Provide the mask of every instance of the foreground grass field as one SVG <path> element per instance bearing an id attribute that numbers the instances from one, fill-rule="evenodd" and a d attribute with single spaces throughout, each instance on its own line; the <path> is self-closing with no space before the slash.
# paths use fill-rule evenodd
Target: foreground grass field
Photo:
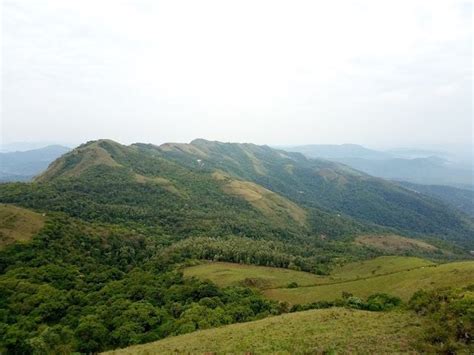
<path id="1" fill-rule="evenodd" d="M 14 242 L 26 242 L 44 226 L 45 217 L 39 214 L 26 209 L 20 208 L 12 205 L 0 204 L 0 248 L 5 246 Z"/>
<path id="2" fill-rule="evenodd" d="M 397 296 L 406 301 L 419 289 L 431 289 L 445 287 L 459 287 L 468 285 L 474 283 L 474 262 L 470 261 L 444 264 L 432 267 L 423 267 L 407 271 L 403 271 L 351 281 L 341 282 L 319 286 L 301 287 L 293 289 L 284 288 L 264 290 L 264 294 L 269 298 L 281 301 L 285 301 L 291 304 L 303 304 L 323 300 L 333 300 L 340 297 L 343 291 L 349 292 L 358 297 L 366 297 L 375 293 L 382 292 Z"/>
<path id="3" fill-rule="evenodd" d="M 110 352 L 110 354 L 155 354 L 178 353 L 279 353 L 324 353 L 328 352 L 353 353 L 404 353 L 416 351 L 414 344 L 418 342 L 423 332 L 423 328 L 419 320 L 412 314 L 408 312 L 371 312 L 337 308 L 314 310 L 276 316 L 253 322 L 236 324 L 213 329 L 198 331 L 188 334 L 169 338 L 156 342 Z"/>

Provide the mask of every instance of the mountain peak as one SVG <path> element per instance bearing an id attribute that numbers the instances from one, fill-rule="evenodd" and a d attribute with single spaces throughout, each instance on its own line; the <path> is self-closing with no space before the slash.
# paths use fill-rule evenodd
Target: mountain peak
<path id="1" fill-rule="evenodd" d="M 103 165 L 112 166 L 121 166 L 112 156 L 112 153 L 123 151 L 126 147 L 112 140 L 106 139 L 100 139 L 98 140 L 90 141 L 79 146 L 51 163 L 47 170 L 35 178 L 35 182 L 42 182 L 55 179 L 61 177 L 73 177 L 79 175 L 91 166 Z"/>

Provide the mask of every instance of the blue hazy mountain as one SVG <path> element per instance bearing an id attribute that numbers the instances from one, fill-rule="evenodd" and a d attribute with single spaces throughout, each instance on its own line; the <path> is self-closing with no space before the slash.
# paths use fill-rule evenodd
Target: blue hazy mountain
<path id="1" fill-rule="evenodd" d="M 28 181 L 49 167 L 49 164 L 64 154 L 70 151 L 70 148 L 59 145 L 51 145 L 38 149 L 24 151 L 8 152 L 0 153 L 0 181 Z"/>

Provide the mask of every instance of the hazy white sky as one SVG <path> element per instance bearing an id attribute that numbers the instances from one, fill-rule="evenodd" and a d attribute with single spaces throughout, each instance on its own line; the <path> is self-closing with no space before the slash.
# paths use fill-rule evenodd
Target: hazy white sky
<path id="1" fill-rule="evenodd" d="M 277 144 L 329 143 L 358 143 L 370 146 L 381 146 L 459 143 L 468 144 L 472 141 L 472 47 L 473 1 L 400 0 L 246 1 L 62 0 L 2 0 L 1 138 L 3 142 L 33 141 L 79 142 L 99 138 L 111 138 L 123 143 L 144 142 L 188 141 L 198 137 L 217 140 Z"/>

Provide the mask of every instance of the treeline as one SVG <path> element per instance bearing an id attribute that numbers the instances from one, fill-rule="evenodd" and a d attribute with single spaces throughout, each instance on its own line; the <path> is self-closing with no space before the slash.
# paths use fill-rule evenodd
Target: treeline
<path id="1" fill-rule="evenodd" d="M 366 258 L 377 255 L 364 249 L 337 242 L 319 242 L 310 240 L 304 244 L 290 242 L 286 243 L 276 240 L 255 239 L 231 236 L 218 238 L 212 237 L 193 237 L 180 241 L 161 251 L 153 261 L 156 265 L 165 264 L 175 264 L 191 259 L 201 259 L 215 261 L 220 261 L 286 268 L 310 272 L 322 275 L 328 274 L 337 257 L 338 262 L 355 258 Z"/>

